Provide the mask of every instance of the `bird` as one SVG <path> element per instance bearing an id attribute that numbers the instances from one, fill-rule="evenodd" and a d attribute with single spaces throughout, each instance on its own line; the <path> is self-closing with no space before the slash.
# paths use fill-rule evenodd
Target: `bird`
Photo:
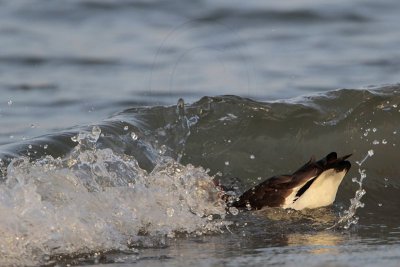
<path id="1" fill-rule="evenodd" d="M 339 187 L 344 177 L 351 167 L 351 163 L 346 160 L 351 154 L 338 158 L 336 152 L 332 152 L 323 158 L 317 161 L 313 157 L 306 163 L 291 175 L 280 175 L 272 177 L 249 189 L 229 204 L 230 206 L 243 209 L 254 210 L 259 210 L 265 207 L 279 207 L 285 209 L 303 210 L 304 209 L 313 209 L 331 205 L 334 201 Z"/>

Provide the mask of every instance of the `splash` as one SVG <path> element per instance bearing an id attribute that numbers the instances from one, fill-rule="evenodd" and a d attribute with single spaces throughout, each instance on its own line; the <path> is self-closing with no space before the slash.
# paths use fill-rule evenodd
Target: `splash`
<path id="1" fill-rule="evenodd" d="M 364 203 L 360 199 L 366 194 L 366 190 L 363 187 L 363 182 L 367 176 L 364 169 L 361 168 L 364 163 L 368 158 L 374 156 L 374 150 L 369 150 L 366 156 L 360 161 L 356 161 L 357 165 L 359 166 L 358 170 L 359 178 L 356 177 L 352 178 L 352 182 L 356 183 L 359 186 L 355 193 L 355 197 L 350 200 L 350 205 L 348 210 L 344 211 L 344 213 L 340 215 L 339 221 L 334 225 L 328 229 L 339 227 L 343 227 L 345 229 L 350 229 L 351 225 L 355 225 L 358 223 L 359 217 L 355 215 L 358 208 L 364 208 Z"/>
<path id="2" fill-rule="evenodd" d="M 85 253 L 104 252 L 114 250 L 134 252 L 134 247 L 147 246 L 165 246 L 166 237 L 172 237 L 177 233 L 201 235 L 210 232 L 222 232 L 230 222 L 225 221 L 226 206 L 213 182 L 213 178 L 204 169 L 190 165 L 185 166 L 166 156 L 161 159 L 151 173 L 141 169 L 135 158 L 124 154 L 119 154 L 108 148 L 104 149 L 97 148 L 96 144 L 101 134 L 101 128 L 95 125 L 90 132 L 81 132 L 71 139 L 77 144 L 71 153 L 63 158 L 55 158 L 48 156 L 32 162 L 26 157 L 15 158 L 7 167 L 6 181 L 0 185 L 0 214 L 8 214 L 0 221 L 0 265 L 28 265 L 49 264 L 52 258 L 64 255 L 71 257 Z"/>
<path id="3" fill-rule="evenodd" d="M 178 143 L 179 147 L 178 148 L 177 147 L 178 151 L 177 161 L 180 162 L 182 158 L 187 140 L 191 134 L 190 130 L 193 125 L 197 124 L 199 117 L 196 115 L 192 117 L 188 118 L 187 114 L 186 116 L 185 105 L 184 101 L 181 97 L 178 101 L 176 111 L 178 118 L 178 127 L 175 127 L 183 133 L 183 135 L 180 139 Z"/>

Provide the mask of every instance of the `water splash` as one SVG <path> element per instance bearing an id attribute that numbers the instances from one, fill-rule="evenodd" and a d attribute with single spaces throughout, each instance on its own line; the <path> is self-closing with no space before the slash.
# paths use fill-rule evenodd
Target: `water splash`
<path id="1" fill-rule="evenodd" d="M 187 140 L 191 134 L 191 127 L 196 124 L 198 123 L 199 117 L 196 115 L 188 118 L 186 114 L 184 99 L 180 98 L 177 103 L 176 109 L 176 113 L 178 117 L 178 124 L 176 128 L 180 131 L 180 140 L 178 140 L 178 143 L 177 162 L 180 162 L 183 156 Z"/>
<path id="2" fill-rule="evenodd" d="M 355 225 L 358 223 L 359 217 L 355 215 L 358 208 L 364 208 L 364 203 L 360 199 L 366 194 L 366 190 L 363 187 L 363 182 L 367 176 L 364 169 L 361 168 L 366 160 L 374 155 L 374 151 L 371 149 L 361 161 L 356 161 L 357 165 L 359 166 L 358 170 L 359 178 L 356 177 L 352 178 L 352 182 L 358 184 L 358 188 L 355 193 L 355 197 L 350 200 L 350 205 L 348 209 L 341 214 L 338 222 L 334 225 L 328 228 L 329 229 L 340 227 L 342 227 L 345 229 L 350 229 L 351 225 Z"/>
<path id="3" fill-rule="evenodd" d="M 31 265 L 48 264 L 50 259 L 62 254 L 71 257 L 84 253 L 104 252 L 112 250 L 133 251 L 131 247 L 144 246 L 165 246 L 166 237 L 173 237 L 177 232 L 200 235 L 208 232 L 223 231 L 230 223 L 224 220 L 226 212 L 226 205 L 220 197 L 221 193 L 214 184 L 213 179 L 203 168 L 180 164 L 172 158 L 164 157 L 150 173 L 140 168 L 136 159 L 131 156 L 117 153 L 109 148 L 101 149 L 97 147 L 97 142 L 101 136 L 101 127 L 95 126 L 91 131 L 81 132 L 72 138 L 77 144 L 71 153 L 61 159 L 48 156 L 32 162 L 28 157 L 15 158 L 7 167 L 6 181 L 0 185 L 0 214 L 8 214 L 0 223 L 0 265 Z"/>

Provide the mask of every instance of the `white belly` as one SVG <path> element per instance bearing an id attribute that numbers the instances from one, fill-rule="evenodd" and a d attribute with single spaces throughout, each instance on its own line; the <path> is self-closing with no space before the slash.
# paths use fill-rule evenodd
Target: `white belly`
<path id="1" fill-rule="evenodd" d="M 324 172 L 319 176 L 316 179 L 308 189 L 295 201 L 295 197 L 297 192 L 304 184 L 294 189 L 290 196 L 287 197 L 285 202 L 282 208 L 291 208 L 297 210 L 301 210 L 307 208 L 315 208 L 322 207 L 330 205 L 334 202 L 338 188 L 342 180 L 346 173 L 346 171 L 337 172 L 333 169 L 329 169 Z"/>

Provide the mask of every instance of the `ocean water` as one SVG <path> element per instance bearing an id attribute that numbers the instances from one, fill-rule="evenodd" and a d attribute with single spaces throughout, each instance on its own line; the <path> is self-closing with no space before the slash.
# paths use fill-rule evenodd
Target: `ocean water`
<path id="1" fill-rule="evenodd" d="M 399 168 L 400 124 L 399 45 L 398 14 L 400 4 L 396 1 L 337 1 L 333 3 L 308 0 L 264 3 L 257 1 L 138 1 L 78 0 L 59 2 L 43 0 L 2 0 L 0 8 L 0 266 L 74 265 L 147 266 L 254 266 L 267 265 L 292 266 L 397 266 L 400 261 Z M 213 184 L 215 180 L 238 194 L 269 177 L 294 171 L 313 155 L 319 158 L 332 151 L 342 155 L 351 153 L 352 168 L 343 181 L 333 206 L 316 210 L 300 211 L 273 209 L 251 212 L 228 209 L 220 197 L 223 192 Z"/>

